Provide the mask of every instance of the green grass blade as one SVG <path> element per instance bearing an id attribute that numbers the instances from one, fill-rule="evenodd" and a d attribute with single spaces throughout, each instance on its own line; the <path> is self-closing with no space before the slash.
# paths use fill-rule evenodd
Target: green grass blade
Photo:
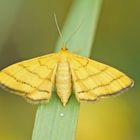
<path id="1" fill-rule="evenodd" d="M 79 110 L 79 105 L 75 99 L 74 100 L 74 95 L 70 100 L 70 102 L 65 106 L 67 107 L 63 107 L 60 101 L 57 96 L 54 95 L 54 96 L 51 101 L 48 105 L 40 105 L 38 108 L 36 119 L 36 121 L 32 140 L 74 140 L 75 132 L 77 121 L 78 114 Z"/>
<path id="2" fill-rule="evenodd" d="M 53 92 L 53 96 L 49 103 L 45 104 L 39 105 L 37 112 L 34 129 L 33 131 L 32 140 L 74 140 L 75 138 L 75 134 L 78 117 L 80 106 L 76 99 L 75 99 L 74 95 L 71 97 L 68 103 L 65 107 L 63 107 L 55 92 Z M 98 19 L 102 0 L 75 0 L 75 1 L 71 9 L 71 11 L 67 19 L 63 29 L 63 36 L 64 40 L 67 40 L 72 32 L 76 30 L 77 30 L 77 31 L 67 43 L 67 47 L 70 51 L 77 52 L 82 55 L 87 56 L 89 56 L 95 34 Z M 62 46 L 63 43 L 62 40 L 59 40 L 56 46 L 56 50 L 59 50 Z M 78 30 L 76 28 L 78 28 L 78 24 L 80 26 Z"/>

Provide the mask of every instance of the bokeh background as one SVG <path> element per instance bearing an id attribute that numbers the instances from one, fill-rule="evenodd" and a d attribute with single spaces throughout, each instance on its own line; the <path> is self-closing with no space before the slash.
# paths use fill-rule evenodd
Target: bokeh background
<path id="1" fill-rule="evenodd" d="M 121 70 L 134 79 L 135 85 L 131 90 L 119 96 L 112 98 L 108 98 L 96 103 L 82 103 L 80 113 L 76 136 L 76 140 L 140 140 L 140 85 L 140 31 L 140 1 L 136 0 L 119 0 L 115 1 L 109 0 L 104 0 L 98 25 L 96 37 L 91 54 L 91 57 L 97 60 L 111 65 Z M 54 21 L 53 14 L 54 10 L 57 15 L 60 26 L 62 28 L 67 15 L 73 1 L 71 0 L 58 0 L 60 1 L 52 0 L 0 0 L 0 68 L 2 69 L 10 64 L 37 56 L 53 52 L 58 35 Z M 36 110 L 36 106 L 31 105 L 27 103 L 20 97 L 0 90 L 0 140 L 30 140 L 31 138 L 34 122 Z"/>

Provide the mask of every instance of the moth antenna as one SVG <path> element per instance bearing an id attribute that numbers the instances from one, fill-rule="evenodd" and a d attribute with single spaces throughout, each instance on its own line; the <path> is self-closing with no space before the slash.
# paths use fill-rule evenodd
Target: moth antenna
<path id="1" fill-rule="evenodd" d="M 64 46 L 65 46 L 66 43 L 65 42 L 61 32 L 59 27 L 57 18 L 55 12 L 54 14 L 54 18 L 57 29 L 60 36 L 63 42 Z"/>
<path id="2" fill-rule="evenodd" d="M 67 43 L 67 42 L 71 40 L 72 38 L 80 28 L 83 22 L 82 23 L 83 19 L 82 19 L 80 23 L 77 27 L 70 35 L 66 41 L 66 45 Z"/>

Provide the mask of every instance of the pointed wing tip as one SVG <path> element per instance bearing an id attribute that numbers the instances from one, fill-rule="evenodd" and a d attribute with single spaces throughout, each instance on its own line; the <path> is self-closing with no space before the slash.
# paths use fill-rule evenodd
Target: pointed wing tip
<path id="1" fill-rule="evenodd" d="M 91 102 L 95 102 L 98 101 L 103 98 L 111 96 L 115 96 L 125 92 L 126 91 L 130 88 L 134 86 L 134 82 L 131 78 L 131 83 L 126 87 L 118 91 L 111 94 L 106 94 L 97 96 L 97 98 L 93 99 L 85 99 L 87 100 L 83 99 L 80 99 L 81 102 L 85 101 L 89 102 L 87 101 Z"/>
<path id="2" fill-rule="evenodd" d="M 133 87 L 135 82 L 133 82 L 135 81 L 131 79 L 130 89 L 132 87 Z"/>
<path id="3" fill-rule="evenodd" d="M 97 97 L 100 98 L 108 96 L 113 96 L 121 94 L 125 92 L 130 88 L 134 86 L 134 82 L 131 78 L 131 81 L 129 85 L 123 88 L 122 89 L 111 94 L 101 95 Z"/>

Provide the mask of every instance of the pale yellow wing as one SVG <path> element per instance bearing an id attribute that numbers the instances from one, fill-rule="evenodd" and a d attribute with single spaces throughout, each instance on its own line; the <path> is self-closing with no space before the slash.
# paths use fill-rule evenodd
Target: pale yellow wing
<path id="1" fill-rule="evenodd" d="M 133 81 L 127 76 L 123 73 L 114 68 L 96 61 L 83 57 L 77 55 L 71 54 L 69 54 L 69 61 L 71 69 L 73 82 L 73 87 L 75 91 L 77 99 L 80 101 L 94 101 L 102 97 L 110 95 L 114 95 L 121 92 L 125 90 L 133 85 Z"/>
<path id="2" fill-rule="evenodd" d="M 37 103 L 41 101 L 45 101 L 50 99 L 51 95 L 52 85 L 53 87 L 55 73 L 58 59 L 58 55 L 54 53 L 54 54 L 47 55 L 35 58 L 17 63 L 10 66 L 4 69 L 0 72 L 0 86 L 5 89 L 22 96 L 29 100 L 30 102 Z"/>

